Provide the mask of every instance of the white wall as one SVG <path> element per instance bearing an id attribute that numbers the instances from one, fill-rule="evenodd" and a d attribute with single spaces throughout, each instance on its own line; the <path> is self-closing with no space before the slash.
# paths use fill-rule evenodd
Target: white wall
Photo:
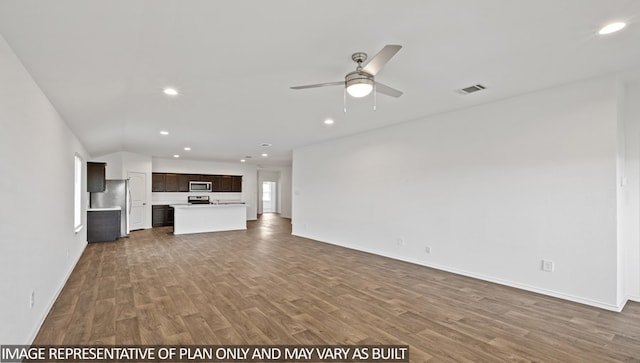
<path id="1" fill-rule="evenodd" d="M 107 162 L 106 173 L 106 179 L 127 179 L 129 172 L 140 172 L 146 174 L 146 195 L 147 205 L 145 209 L 145 219 L 144 228 L 152 228 L 152 211 L 151 207 L 152 197 L 152 157 L 144 155 L 123 151 L 92 158 L 92 161 Z"/>
<path id="2" fill-rule="evenodd" d="M 90 161 L 97 162 L 106 162 L 107 164 L 105 172 L 105 179 L 124 179 L 123 168 L 123 151 L 114 153 L 96 157 L 92 157 Z"/>
<path id="3" fill-rule="evenodd" d="M 520 96 L 481 106 L 425 118 L 421 120 L 294 150 L 293 169 L 293 234 L 366 251 L 615 310 L 619 309 L 617 294 L 616 173 L 617 120 L 616 80 L 612 77 L 590 80 Z M 542 259 L 554 260 L 555 272 L 544 272 L 541 268 Z"/>
<path id="4" fill-rule="evenodd" d="M 228 200 L 241 200 L 247 204 L 247 220 L 257 220 L 257 192 L 258 188 L 257 183 L 257 169 L 255 165 L 240 163 L 231 163 L 175 159 L 159 158 L 153 157 L 153 172 L 205 174 L 238 175 L 243 175 L 242 193 L 198 193 L 198 195 L 210 195 L 211 199 Z M 177 201 L 186 202 L 188 196 L 194 193 L 181 193 L 177 192 L 165 193 L 159 193 L 157 192 L 152 195 L 153 202 L 173 202 Z"/>
<path id="5" fill-rule="evenodd" d="M 621 245 L 619 258 L 622 265 L 621 272 L 621 284 L 620 299 L 629 298 L 636 301 L 640 301 L 640 83 L 630 83 L 622 86 L 622 107 L 621 128 L 624 132 L 621 138 L 621 148 L 624 153 L 621 158 L 622 174 L 619 179 L 620 195 L 621 232 L 620 241 Z"/>
<path id="6" fill-rule="evenodd" d="M 30 344 L 86 245 L 86 228 L 75 234 L 74 228 L 74 156 L 77 152 L 87 162 L 88 156 L 85 150 L 21 64 L 2 36 L 0 37 L 0 169 L 3 173 L 0 179 L 0 199 L 3 205 L 0 212 L 0 343 L 5 344 Z M 83 209 L 87 207 L 86 171 L 83 181 Z M 29 307 L 31 290 L 35 292 L 34 308 Z M 86 219 L 86 214 L 83 210 L 83 223 Z"/>
<path id="7" fill-rule="evenodd" d="M 292 178 L 292 171 L 291 167 L 284 167 L 280 169 L 280 176 L 278 185 L 279 191 L 279 212 L 281 217 L 287 218 L 291 219 L 292 217 L 291 208 L 292 210 L 292 192 L 291 188 Z"/>

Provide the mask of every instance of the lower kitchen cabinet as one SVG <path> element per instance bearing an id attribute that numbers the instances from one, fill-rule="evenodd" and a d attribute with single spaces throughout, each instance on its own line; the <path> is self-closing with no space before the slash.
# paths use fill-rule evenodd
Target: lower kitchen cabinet
<path id="1" fill-rule="evenodd" d="M 169 226 L 173 226 L 174 222 L 174 209 L 168 205 L 152 205 L 152 226 L 154 227 Z"/>
<path id="2" fill-rule="evenodd" d="M 114 241 L 120 237 L 121 215 L 121 210 L 109 210 L 105 211 L 87 211 L 87 242 L 99 242 Z"/>

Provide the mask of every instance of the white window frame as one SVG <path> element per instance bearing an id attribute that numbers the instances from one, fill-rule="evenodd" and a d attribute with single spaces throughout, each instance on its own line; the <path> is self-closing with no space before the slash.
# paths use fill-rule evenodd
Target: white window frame
<path id="1" fill-rule="evenodd" d="M 74 230 L 76 234 L 83 228 L 82 219 L 82 189 L 83 161 L 81 156 L 75 153 L 74 158 Z"/>

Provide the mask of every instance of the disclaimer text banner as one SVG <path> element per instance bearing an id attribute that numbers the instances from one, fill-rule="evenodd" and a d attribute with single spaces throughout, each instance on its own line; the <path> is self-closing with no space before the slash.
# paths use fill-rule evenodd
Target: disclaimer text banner
<path id="1" fill-rule="evenodd" d="M 283 345 L 210 345 L 188 346 L 42 346 L 16 345 L 1 345 L 0 350 L 0 362 L 137 362 L 295 362 L 409 362 L 409 347 L 405 345 Z"/>

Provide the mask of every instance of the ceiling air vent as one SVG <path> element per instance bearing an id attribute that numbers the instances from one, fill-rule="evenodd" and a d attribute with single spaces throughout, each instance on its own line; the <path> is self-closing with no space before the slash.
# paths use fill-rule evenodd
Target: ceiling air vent
<path id="1" fill-rule="evenodd" d="M 486 87 L 480 84 L 476 84 L 476 85 L 471 86 L 457 90 L 457 92 L 464 95 L 472 93 L 486 89 Z"/>

